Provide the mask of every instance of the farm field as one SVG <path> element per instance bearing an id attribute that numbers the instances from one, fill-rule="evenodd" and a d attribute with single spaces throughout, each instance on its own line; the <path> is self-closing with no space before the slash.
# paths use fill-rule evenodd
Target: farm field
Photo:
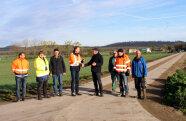
<path id="1" fill-rule="evenodd" d="M 15 88 L 15 77 L 13 73 L 11 71 L 11 64 L 14 59 L 16 59 L 16 57 L 14 56 L 2 56 L 0 63 L 0 92 L 2 92 L 5 90 L 14 90 Z M 35 70 L 33 64 L 34 66 L 34 59 L 30 59 L 29 61 L 30 65 L 29 75 L 27 80 L 27 84 L 30 85 L 35 85 L 36 83 L 35 74 Z M 141 55 L 145 58 L 146 61 L 150 61 L 170 55 L 170 53 L 149 53 Z M 80 75 L 81 79 L 80 81 L 91 79 L 91 74 L 90 65 L 89 67 L 83 68 L 81 68 Z M 67 75 L 63 76 L 63 82 L 64 86 L 70 84 L 71 76 L 69 68 L 69 62 L 68 58 L 64 58 L 65 63 L 66 65 L 67 71 Z M 103 66 L 102 67 L 102 72 L 107 72 L 108 70 L 108 63 L 110 56 L 107 52 L 104 52 L 100 54 L 103 54 L 104 62 Z M 129 56 L 131 60 L 134 58 L 135 54 L 129 54 Z M 85 63 L 89 61 L 91 57 L 85 57 L 86 61 Z M 49 84 L 52 84 L 52 79 L 50 76 Z M 50 60 L 49 56 L 47 59 Z"/>

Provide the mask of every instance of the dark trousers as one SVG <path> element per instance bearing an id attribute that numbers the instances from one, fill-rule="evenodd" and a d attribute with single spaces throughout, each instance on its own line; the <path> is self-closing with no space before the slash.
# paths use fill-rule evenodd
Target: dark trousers
<path id="1" fill-rule="evenodd" d="M 147 88 L 146 87 L 145 79 L 142 77 L 135 77 L 135 87 L 137 90 L 138 96 L 141 97 L 141 87 L 143 89 Z"/>
<path id="2" fill-rule="evenodd" d="M 48 80 L 46 81 L 39 81 L 38 84 L 38 97 L 41 97 L 41 90 L 43 86 L 43 95 L 46 96 L 47 96 L 47 92 L 48 84 Z"/>
<path id="3" fill-rule="evenodd" d="M 103 89 L 101 79 L 101 73 L 92 72 L 92 75 L 95 89 L 95 92 L 97 95 L 100 90 L 100 93 L 103 93 Z M 98 88 L 98 84 L 99 86 L 99 91 Z"/>
<path id="4" fill-rule="evenodd" d="M 71 79 L 72 77 L 71 86 L 71 92 L 74 93 L 74 86 L 75 86 L 75 90 L 77 94 L 79 91 L 79 71 L 71 71 Z M 75 84 L 76 85 L 74 85 L 74 84 Z"/>
<path id="5" fill-rule="evenodd" d="M 15 77 L 16 83 L 16 98 L 19 99 L 20 99 L 20 88 L 22 85 L 22 98 L 25 98 L 26 92 L 26 87 L 27 77 Z"/>

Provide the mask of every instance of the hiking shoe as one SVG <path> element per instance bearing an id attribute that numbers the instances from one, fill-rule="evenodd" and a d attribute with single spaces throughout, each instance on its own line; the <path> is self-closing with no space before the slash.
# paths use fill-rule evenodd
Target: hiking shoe
<path id="1" fill-rule="evenodd" d="M 116 94 L 116 91 L 114 90 L 112 90 L 112 94 Z"/>
<path id="2" fill-rule="evenodd" d="M 76 96 L 76 94 L 74 93 L 72 93 L 71 96 Z"/>
<path id="3" fill-rule="evenodd" d="M 99 96 L 99 94 L 98 93 L 94 93 L 93 96 Z"/>
<path id="4" fill-rule="evenodd" d="M 119 94 L 118 97 L 123 97 L 124 96 L 123 92 L 122 94 Z"/>
<path id="5" fill-rule="evenodd" d="M 100 97 L 103 97 L 103 93 L 100 93 Z"/>
<path id="6" fill-rule="evenodd" d="M 63 94 L 61 93 L 59 93 L 59 96 L 63 96 Z"/>
<path id="7" fill-rule="evenodd" d="M 15 102 L 19 102 L 20 100 L 18 97 L 15 101 Z"/>
<path id="8" fill-rule="evenodd" d="M 26 100 L 24 99 L 26 98 L 22 98 L 22 101 Z"/>
<path id="9" fill-rule="evenodd" d="M 80 93 L 76 93 L 76 95 L 80 95 L 79 96 L 83 94 Z"/>
<path id="10" fill-rule="evenodd" d="M 38 97 L 38 100 L 42 100 L 42 98 L 40 97 Z"/>

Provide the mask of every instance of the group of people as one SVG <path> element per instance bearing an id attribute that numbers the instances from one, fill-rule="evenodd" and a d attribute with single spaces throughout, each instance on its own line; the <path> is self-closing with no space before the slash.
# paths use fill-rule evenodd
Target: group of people
<path id="1" fill-rule="evenodd" d="M 66 68 L 64 60 L 57 47 L 54 51 L 54 56 L 50 57 L 50 63 L 46 58 L 43 51 L 40 51 L 37 57 L 34 62 L 34 66 L 36 71 L 36 80 L 38 83 L 38 90 L 37 88 L 38 95 L 38 100 L 42 100 L 41 91 L 43 87 L 43 94 L 44 98 L 50 98 L 50 96 L 47 92 L 49 76 L 53 77 L 53 86 L 54 92 L 53 96 L 63 96 L 62 90 L 63 86 L 62 81 L 63 75 L 66 75 Z M 69 62 L 71 74 L 71 96 L 82 95 L 79 91 L 79 73 L 80 69 L 91 65 L 92 78 L 94 83 L 95 91 L 94 95 L 97 96 L 103 97 L 103 88 L 101 78 L 101 68 L 103 64 L 103 57 L 99 52 L 98 48 L 93 48 L 92 52 L 93 56 L 91 57 L 90 61 L 85 64 L 83 63 L 87 60 L 81 58 L 80 53 L 80 47 L 76 46 L 73 51 L 69 56 Z M 129 91 L 128 82 L 128 78 L 126 77 L 130 75 L 131 67 L 131 62 L 129 57 L 124 53 L 123 49 L 119 49 L 118 51 L 114 51 L 112 56 L 109 61 L 108 69 L 111 74 L 112 84 L 112 92 L 115 93 L 116 85 L 116 77 L 118 81 L 120 89 L 120 94 L 117 96 L 123 96 L 128 97 Z M 11 68 L 13 73 L 15 73 L 16 87 L 16 101 L 20 101 L 20 89 L 22 85 L 22 101 L 25 101 L 27 79 L 29 67 L 29 62 L 25 58 L 25 53 L 21 52 L 16 60 L 13 61 Z M 132 76 L 135 81 L 135 86 L 137 90 L 138 98 L 141 98 L 141 87 L 143 90 L 145 93 L 145 81 L 147 74 L 147 70 L 145 60 L 141 56 L 141 52 L 138 50 L 135 57 L 132 62 Z M 59 90 L 58 87 L 58 82 L 59 84 Z M 124 82 L 124 87 L 123 85 Z"/>

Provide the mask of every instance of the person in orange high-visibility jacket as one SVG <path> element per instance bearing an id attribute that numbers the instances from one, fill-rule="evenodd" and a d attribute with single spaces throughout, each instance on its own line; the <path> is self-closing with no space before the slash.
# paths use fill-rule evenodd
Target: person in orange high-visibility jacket
<path id="1" fill-rule="evenodd" d="M 118 52 L 118 57 L 117 55 L 116 60 L 114 65 L 114 69 L 117 73 L 117 77 L 119 84 L 120 90 L 120 94 L 117 96 L 124 96 L 124 91 L 123 82 L 124 80 L 125 90 L 125 97 L 128 97 L 129 90 L 128 85 L 127 75 L 130 73 L 131 69 L 131 62 L 129 57 L 125 54 L 124 53 L 123 49 L 119 49 Z"/>
<path id="2" fill-rule="evenodd" d="M 77 46 L 75 47 L 74 48 L 73 53 L 71 53 L 69 57 L 70 67 L 72 81 L 71 82 L 71 94 L 72 96 L 81 95 L 79 92 L 79 74 L 80 68 L 82 65 L 82 64 L 85 60 L 84 58 L 82 61 L 80 54 L 79 55 L 80 49 L 81 48 Z M 75 83 L 75 89 L 76 95 L 74 92 L 74 81 Z"/>
<path id="3" fill-rule="evenodd" d="M 16 102 L 20 100 L 20 88 L 22 82 L 22 101 L 24 101 L 26 93 L 26 85 L 28 73 L 29 66 L 29 62 L 25 59 L 25 55 L 22 51 L 20 54 L 19 52 L 19 58 L 17 58 L 17 59 L 13 61 L 11 68 L 13 73 L 15 73 L 16 87 Z"/>

